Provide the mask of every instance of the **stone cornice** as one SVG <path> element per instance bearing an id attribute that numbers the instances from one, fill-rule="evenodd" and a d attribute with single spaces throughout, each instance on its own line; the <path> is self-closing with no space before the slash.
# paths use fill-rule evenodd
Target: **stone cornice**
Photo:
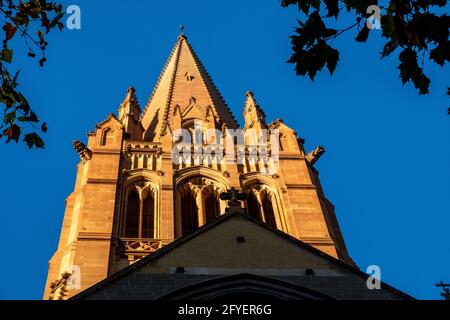
<path id="1" fill-rule="evenodd" d="M 88 178 L 87 183 L 98 184 L 116 184 L 118 181 L 118 179 L 110 179 L 92 178 Z"/>
<path id="2" fill-rule="evenodd" d="M 287 153 L 279 152 L 279 159 L 293 160 L 304 159 L 306 158 L 303 155 L 299 154 L 291 153 Z"/>
<path id="3" fill-rule="evenodd" d="M 111 233 L 95 232 L 79 232 L 78 235 L 78 240 L 110 240 L 111 238 Z"/>
<path id="4" fill-rule="evenodd" d="M 119 155 L 121 154 L 121 150 L 119 149 L 112 149 L 106 148 L 96 147 L 92 149 L 92 153 L 95 155 L 96 154 L 115 154 Z"/>
<path id="5" fill-rule="evenodd" d="M 286 188 L 291 189 L 316 189 L 316 186 L 312 184 L 292 184 L 286 183 Z"/>

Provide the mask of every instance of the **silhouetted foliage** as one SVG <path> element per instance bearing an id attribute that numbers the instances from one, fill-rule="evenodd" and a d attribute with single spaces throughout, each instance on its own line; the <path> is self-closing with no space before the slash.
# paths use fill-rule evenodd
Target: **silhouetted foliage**
<path id="1" fill-rule="evenodd" d="M 438 15 L 437 11 L 446 6 L 448 0 L 392 0 L 384 2 L 388 5 L 383 10 L 380 20 L 383 37 L 387 39 L 380 53 L 380 59 L 390 55 L 400 49 L 398 68 L 400 72 L 399 77 L 403 84 L 411 81 L 418 90 L 420 95 L 429 93 L 430 78 L 423 72 L 425 57 L 442 67 L 450 60 L 450 48 L 449 37 L 450 17 L 445 13 Z M 304 21 L 298 21 L 299 25 L 295 30 L 296 34 L 291 37 L 291 41 L 293 53 L 288 62 L 295 64 L 296 75 L 309 76 L 312 81 L 318 72 L 326 66 L 332 75 L 339 60 L 339 51 L 331 46 L 330 42 L 342 33 L 352 29 L 357 29 L 355 40 L 359 42 L 366 42 L 371 31 L 366 24 L 367 18 L 373 17 L 376 12 L 367 8 L 372 5 L 378 5 L 378 1 L 374 0 L 282 0 L 282 7 L 296 5 L 305 17 Z M 339 15 L 343 9 L 355 15 L 355 22 L 351 25 L 339 30 L 327 26 L 326 22 L 333 18 L 339 21 Z"/>
<path id="2" fill-rule="evenodd" d="M 0 101 L 3 105 L 3 118 L 0 124 L 0 140 L 4 136 L 7 144 L 11 141 L 18 142 L 21 136 L 29 148 L 44 148 L 44 143 L 37 131 L 45 133 L 47 129 L 46 123 L 41 123 L 25 97 L 18 89 L 18 77 L 21 70 L 16 71 L 13 76 L 9 69 L 14 57 L 18 56 L 9 43 L 15 37 L 22 37 L 28 50 L 27 57 L 36 58 L 38 51 L 39 57 L 38 63 L 42 67 L 46 63 L 45 51 L 48 44 L 45 37 L 53 28 L 64 29 L 61 20 L 63 16 L 62 5 L 42 0 L 19 1 L 13 0 L 0 0 L 0 15 L 3 19 L 2 26 L 4 33 L 3 44 L 0 54 L 0 78 L 1 82 L 0 95 Z M 32 131 L 23 132 L 26 126 Z"/>

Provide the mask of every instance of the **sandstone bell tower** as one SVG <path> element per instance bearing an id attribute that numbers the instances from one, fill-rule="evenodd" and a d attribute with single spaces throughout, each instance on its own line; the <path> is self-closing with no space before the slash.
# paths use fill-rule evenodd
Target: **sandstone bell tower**
<path id="1" fill-rule="evenodd" d="M 347 252 L 332 205 L 324 195 L 314 164 L 324 151 L 321 147 L 309 153 L 305 152 L 302 139 L 280 119 L 267 124 L 265 114 L 252 92 L 247 92 L 243 111 L 244 127 L 240 127 L 209 75 L 184 35 L 180 35 L 163 69 L 147 104 L 141 109 L 133 87 L 129 89 L 116 114 L 110 114 L 88 134 L 87 144 L 75 140 L 74 147 L 80 158 L 74 190 L 68 198 L 58 248 L 50 262 L 44 298 L 65 299 L 93 285 L 127 266 L 211 221 L 226 211 L 226 203 L 219 198 L 220 193 L 233 187 L 247 194 L 245 205 L 248 215 L 284 232 L 342 261 L 353 264 Z M 79 280 L 78 284 L 66 283 L 69 273 Z M 263 146 L 267 158 L 254 156 Z M 254 135 L 261 131 L 268 132 L 267 136 Z M 272 158 L 275 148 L 277 144 L 277 158 Z M 181 161 L 176 161 L 174 154 L 180 155 Z M 230 138 L 229 131 L 236 133 Z"/>

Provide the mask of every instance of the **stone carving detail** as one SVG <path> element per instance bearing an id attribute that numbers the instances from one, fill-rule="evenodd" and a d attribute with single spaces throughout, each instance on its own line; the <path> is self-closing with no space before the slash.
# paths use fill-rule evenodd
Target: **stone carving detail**
<path id="1" fill-rule="evenodd" d="M 188 72 L 186 72 L 185 75 L 186 81 L 189 82 L 190 82 L 196 78 L 191 74 Z"/>
<path id="2" fill-rule="evenodd" d="M 122 239 L 120 240 L 121 248 L 121 252 L 124 253 L 151 253 L 159 249 L 163 246 L 163 242 L 161 240 L 157 239 L 141 240 L 143 239 Z"/>
<path id="3" fill-rule="evenodd" d="M 274 196 L 275 194 L 273 187 L 271 187 L 265 184 L 261 184 L 257 183 L 256 184 L 252 184 L 251 186 L 245 188 L 245 192 L 248 194 L 252 193 L 257 199 L 261 196 L 260 195 L 264 193 L 270 196 Z"/>
<path id="4" fill-rule="evenodd" d="M 247 199 L 247 195 L 245 193 L 238 191 L 233 187 L 229 190 L 229 191 L 220 193 L 220 199 L 224 201 L 227 201 L 228 207 L 227 209 L 226 207 L 226 212 L 246 212 L 242 209 L 241 205 L 241 202 L 245 201 Z"/>
<path id="5" fill-rule="evenodd" d="M 124 238 L 119 239 L 118 253 L 118 257 L 126 257 L 130 264 L 156 251 L 171 242 L 170 240 L 152 239 L 144 239 Z"/>
<path id="6" fill-rule="evenodd" d="M 73 141 L 73 147 L 78 154 L 82 162 L 85 163 L 89 160 L 90 160 L 92 155 L 92 151 L 83 143 L 77 140 Z"/>
<path id="7" fill-rule="evenodd" d="M 284 123 L 282 119 L 278 118 L 276 119 L 270 124 L 269 125 L 270 129 L 271 128 L 279 124 L 280 124 Z"/>
<path id="8" fill-rule="evenodd" d="M 161 170 L 160 165 L 163 152 L 162 147 L 158 144 L 140 143 L 129 143 L 124 147 L 123 154 L 128 158 L 130 169 L 148 169 L 152 171 L 157 172 Z"/>
<path id="9" fill-rule="evenodd" d="M 67 297 L 67 291 L 68 291 L 67 287 L 68 279 L 70 278 L 71 274 L 72 273 L 67 272 L 63 272 L 65 273 L 62 273 L 60 278 L 51 283 L 50 286 L 51 292 L 49 297 L 48 300 L 54 300 L 55 298 L 56 293 L 58 293 L 57 300 L 64 300 L 65 297 Z"/>
<path id="10" fill-rule="evenodd" d="M 203 177 L 194 177 L 188 181 L 178 186 L 178 190 L 182 193 L 185 193 L 192 192 L 197 195 L 198 194 L 203 191 L 205 191 L 210 188 L 214 191 L 219 194 L 225 191 L 222 187 L 221 187 L 214 181 L 210 179 Z"/>
<path id="11" fill-rule="evenodd" d="M 144 200 L 151 194 L 154 198 L 157 192 L 157 189 L 148 181 L 147 181 L 142 180 L 132 185 L 131 188 L 135 189 L 137 192 L 141 200 Z"/>
<path id="12" fill-rule="evenodd" d="M 306 155 L 306 159 L 309 164 L 314 165 L 325 152 L 325 149 L 321 146 L 319 145 L 316 149 L 310 152 Z"/>

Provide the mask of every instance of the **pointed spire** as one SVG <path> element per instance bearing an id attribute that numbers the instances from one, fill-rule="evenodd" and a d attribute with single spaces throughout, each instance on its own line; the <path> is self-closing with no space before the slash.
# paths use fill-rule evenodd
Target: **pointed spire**
<path id="1" fill-rule="evenodd" d="M 139 119 L 140 112 L 140 108 L 138 100 L 135 93 L 135 89 L 133 87 L 129 87 L 125 98 L 121 104 L 118 110 L 118 120 L 124 125 L 125 131 L 129 134 L 132 139 L 141 140 L 142 138 L 142 130 L 141 125 Z"/>
<path id="2" fill-rule="evenodd" d="M 135 94 L 135 90 L 134 87 L 129 87 L 127 91 L 127 94 L 125 98 L 121 104 L 118 110 L 118 115 L 119 113 L 118 119 L 121 121 L 128 115 L 134 114 L 133 115 L 138 121 L 139 119 L 140 109 L 138 100 Z"/>
<path id="3" fill-rule="evenodd" d="M 253 92 L 247 90 L 246 95 L 246 100 L 243 114 L 245 123 L 244 129 L 252 128 L 259 129 L 267 129 L 267 126 L 265 118 L 266 116 L 264 112 L 254 97 Z"/>
<path id="4" fill-rule="evenodd" d="M 179 36 L 175 45 L 160 75 L 159 79 L 147 104 L 140 119 L 145 130 L 144 139 L 155 141 L 167 133 L 167 126 L 173 126 L 173 115 L 177 104 L 185 119 L 194 117 L 188 110 L 191 106 L 192 97 L 196 102 L 196 108 L 190 108 L 195 112 L 201 112 L 205 118 L 208 108 L 212 108 L 217 120 L 213 125 L 220 128 L 224 122 L 231 128 L 237 128 L 238 124 L 224 100 L 207 72 L 194 51 L 187 41 L 183 31 Z"/>
<path id="5" fill-rule="evenodd" d="M 180 25 L 179 29 L 180 31 L 180 36 L 185 36 L 184 31 L 185 28 L 184 25 Z"/>

